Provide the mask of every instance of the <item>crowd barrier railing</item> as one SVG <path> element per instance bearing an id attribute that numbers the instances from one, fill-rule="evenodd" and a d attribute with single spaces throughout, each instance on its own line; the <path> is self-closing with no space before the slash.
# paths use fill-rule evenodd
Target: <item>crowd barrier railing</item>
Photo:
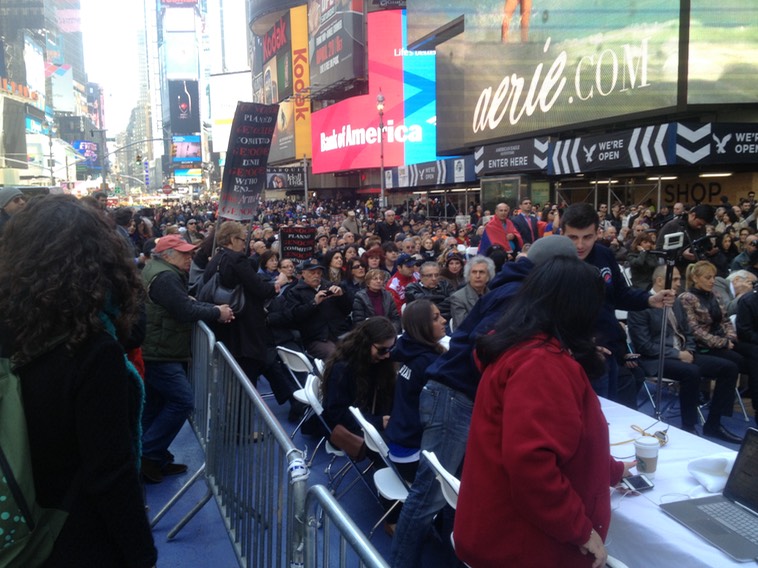
<path id="1" fill-rule="evenodd" d="M 195 325 L 193 333 L 193 360 L 188 374 L 195 393 L 195 408 L 191 422 L 205 457 L 205 463 L 154 518 L 153 527 L 197 480 L 204 479 L 209 490 L 168 533 L 168 539 L 174 538 L 204 505 L 214 496 L 240 566 L 307 568 L 356 565 L 355 557 L 362 566 L 385 568 L 387 564 L 326 488 L 321 485 L 308 487 L 309 472 L 302 451 L 297 449 L 261 396 L 224 345 L 216 341 L 212 331 L 203 323 Z M 319 539 L 321 516 L 325 526 Z"/>
<path id="2" fill-rule="evenodd" d="M 211 399 L 211 390 L 215 374 L 215 348 L 216 342 L 215 335 L 209 327 L 203 322 L 197 322 L 193 328 L 191 341 L 193 357 L 188 369 L 188 377 L 194 393 L 194 410 L 190 417 L 190 423 L 202 449 L 206 454 L 210 423 L 209 419 Z M 151 526 L 155 526 L 169 511 L 189 490 L 195 482 L 204 478 L 206 470 L 205 461 L 200 467 L 166 504 L 158 511 L 151 521 Z M 212 493 L 209 487 L 204 496 L 195 506 L 188 516 L 187 521 L 212 498 Z M 178 530 L 169 532 L 169 538 L 173 538 Z"/>
<path id="3" fill-rule="evenodd" d="M 307 516 L 305 546 L 305 568 L 330 568 L 334 566 L 364 566 L 368 568 L 389 568 L 388 564 L 347 514 L 327 488 L 322 485 L 314 485 L 309 488 L 306 495 L 305 508 Z M 333 528 L 337 534 L 333 536 Z"/>

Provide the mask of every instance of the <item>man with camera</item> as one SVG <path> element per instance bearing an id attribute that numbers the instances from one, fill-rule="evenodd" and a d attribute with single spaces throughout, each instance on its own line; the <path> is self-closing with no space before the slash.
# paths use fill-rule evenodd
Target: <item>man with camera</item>
<path id="1" fill-rule="evenodd" d="M 718 250 L 713 244 L 705 229 L 706 225 L 713 222 L 715 214 L 713 207 L 705 204 L 700 204 L 693 208 L 685 215 L 679 218 L 675 218 L 664 225 L 659 232 L 656 244 L 657 249 L 662 249 L 666 235 L 680 232 L 684 233 L 684 245 L 677 258 L 676 265 L 681 274 L 685 274 L 687 265 L 700 260 L 704 260 L 716 254 Z"/>
<path id="2" fill-rule="evenodd" d="M 347 319 L 352 307 L 349 297 L 340 286 L 334 284 L 323 278 L 324 268 L 314 258 L 300 264 L 298 269 L 303 278 L 285 295 L 285 311 L 292 326 L 298 330 L 308 353 L 313 357 L 325 360 L 334 352 L 338 337 L 349 330 Z"/>

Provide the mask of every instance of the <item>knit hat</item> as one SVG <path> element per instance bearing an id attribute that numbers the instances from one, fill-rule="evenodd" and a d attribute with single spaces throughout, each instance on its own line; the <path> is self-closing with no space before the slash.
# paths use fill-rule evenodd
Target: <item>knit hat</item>
<path id="1" fill-rule="evenodd" d="M 4 208 L 9 202 L 15 198 L 24 195 L 19 189 L 12 187 L 4 187 L 0 189 L 0 209 Z"/>
<path id="2" fill-rule="evenodd" d="M 532 261 L 534 265 L 538 265 L 553 257 L 560 256 L 578 257 L 576 248 L 569 238 L 561 235 L 550 235 L 537 239 L 529 248 L 527 254 L 527 258 Z"/>

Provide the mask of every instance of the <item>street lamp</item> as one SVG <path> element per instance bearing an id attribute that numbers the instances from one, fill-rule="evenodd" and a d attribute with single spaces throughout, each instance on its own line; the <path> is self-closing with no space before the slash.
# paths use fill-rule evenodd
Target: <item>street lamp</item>
<path id="1" fill-rule="evenodd" d="M 384 206 L 385 198 L 385 183 L 384 160 L 384 121 L 383 123 L 384 105 L 385 98 L 380 89 L 377 98 L 377 109 L 379 117 L 380 152 L 380 208 Z"/>
<path id="2" fill-rule="evenodd" d="M 54 122 L 46 121 L 44 124 L 48 131 L 49 143 L 49 156 L 48 163 L 50 171 L 50 182 L 51 186 L 55 186 L 54 168 L 53 145 L 53 135 L 57 132 L 57 128 Z"/>

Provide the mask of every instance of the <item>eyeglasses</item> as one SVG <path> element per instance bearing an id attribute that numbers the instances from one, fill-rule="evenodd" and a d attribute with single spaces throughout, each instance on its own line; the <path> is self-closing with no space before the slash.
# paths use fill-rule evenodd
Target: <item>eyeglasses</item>
<path id="1" fill-rule="evenodd" d="M 377 346 L 379 345 L 373 344 L 373 346 L 376 350 L 379 356 L 383 356 L 389 354 L 394 347 L 395 347 L 395 343 L 393 343 L 393 345 L 389 347 Z"/>
<path id="2" fill-rule="evenodd" d="M 231 238 L 234 240 L 238 240 L 244 242 L 245 242 L 245 238 L 239 236 L 235 236 Z"/>
<path id="3" fill-rule="evenodd" d="M 746 242 L 747 245 L 753 247 L 754 247 L 758 246 L 758 241 L 753 240 L 753 241 Z"/>
<path id="4" fill-rule="evenodd" d="M 188 225 L 194 225 L 198 224 L 194 221 L 191 221 L 186 224 Z"/>
<path id="5" fill-rule="evenodd" d="M 441 275 L 438 273 L 431 273 L 429 274 L 421 274 L 421 277 L 424 278 L 437 278 Z"/>
<path id="6" fill-rule="evenodd" d="M 351 266 L 351 268 L 352 270 L 365 269 L 365 267 L 363 265 L 359 264 Z"/>

